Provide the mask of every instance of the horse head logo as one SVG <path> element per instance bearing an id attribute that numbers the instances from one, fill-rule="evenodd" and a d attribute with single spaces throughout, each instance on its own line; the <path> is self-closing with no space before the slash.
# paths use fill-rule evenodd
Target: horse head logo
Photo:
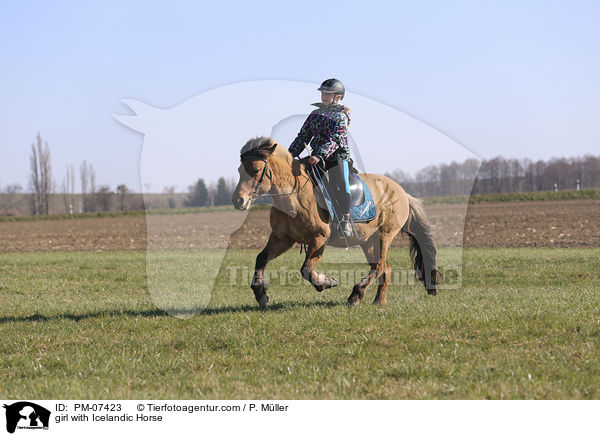
<path id="1" fill-rule="evenodd" d="M 49 425 L 49 420 L 51 412 L 43 407 L 31 402 L 18 402 L 10 405 L 2 405 L 6 410 L 6 424 L 8 433 L 14 433 L 17 427 L 36 428 L 42 428 L 47 429 Z"/>

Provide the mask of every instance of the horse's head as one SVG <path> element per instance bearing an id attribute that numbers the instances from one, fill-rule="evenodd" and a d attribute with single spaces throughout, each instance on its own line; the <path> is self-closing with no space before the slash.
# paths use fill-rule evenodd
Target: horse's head
<path id="1" fill-rule="evenodd" d="M 245 210 L 249 208 L 254 199 L 270 190 L 273 182 L 271 169 L 269 167 L 269 159 L 276 149 L 278 144 L 273 139 L 266 137 L 259 137 L 249 140 L 243 147 L 240 154 L 241 164 L 238 170 L 240 178 L 232 197 L 232 202 L 236 210 Z"/>

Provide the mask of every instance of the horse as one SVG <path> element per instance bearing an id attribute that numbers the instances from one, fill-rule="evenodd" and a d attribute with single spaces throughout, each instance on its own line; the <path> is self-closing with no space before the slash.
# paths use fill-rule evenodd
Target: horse
<path id="1" fill-rule="evenodd" d="M 236 210 L 248 210 L 255 199 L 266 194 L 272 198 L 270 217 L 271 232 L 265 247 L 257 256 L 251 287 L 260 308 L 267 309 L 269 301 L 266 284 L 263 277 L 267 263 L 289 250 L 296 242 L 305 246 L 306 256 L 300 270 L 302 276 L 319 292 L 338 285 L 336 277 L 316 272 L 315 267 L 323 255 L 326 244 L 339 247 L 360 245 L 371 268 L 368 274 L 354 286 L 347 302 L 350 306 L 358 304 L 363 300 L 367 288 L 374 280 L 379 279 L 379 284 L 373 304 L 386 304 L 388 285 L 391 275 L 391 268 L 387 260 L 388 249 L 395 236 L 401 231 L 408 235 L 410 242 L 410 253 L 416 276 L 423 284 L 429 295 L 436 295 L 442 274 L 436 269 L 436 249 L 433 238 L 433 227 L 426 217 L 421 201 L 406 193 L 400 185 L 388 177 L 372 174 L 359 174 L 371 191 L 377 210 L 375 218 L 367 223 L 354 223 L 354 236 L 346 240 L 331 234 L 329 212 L 319 205 L 306 165 L 291 155 L 288 150 L 269 137 L 250 138 L 240 150 L 239 180 L 232 196 L 232 202 Z"/>

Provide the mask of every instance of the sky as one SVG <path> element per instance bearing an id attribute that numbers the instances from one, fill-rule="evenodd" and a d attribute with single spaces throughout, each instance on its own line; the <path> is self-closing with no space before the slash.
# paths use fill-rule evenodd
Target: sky
<path id="1" fill-rule="evenodd" d="M 185 187 L 198 179 L 199 173 L 207 180 L 217 180 L 225 169 L 235 170 L 240 165 L 239 158 L 240 148 L 250 137 L 269 136 L 286 147 L 294 140 L 309 112 L 314 107 L 306 104 L 306 96 L 315 94 L 317 84 L 287 80 L 254 80 L 222 86 L 200 94 L 172 108 L 162 109 L 131 99 L 121 100 L 135 114 L 114 116 L 118 121 L 144 135 L 140 167 L 143 192 L 155 192 L 161 186 Z M 353 159 L 362 172 L 379 173 L 398 166 L 409 169 L 422 168 L 433 163 L 449 162 L 455 159 L 462 161 L 477 156 L 457 142 L 428 125 L 388 105 L 347 91 L 344 101 L 351 107 L 349 141 Z"/>
<path id="2" fill-rule="evenodd" d="M 175 109 L 201 94 L 224 86 L 248 81 L 281 80 L 316 84 L 329 77 L 341 78 L 350 93 L 382 103 L 445 135 L 480 158 L 496 157 L 541 159 L 600 154 L 600 28 L 600 2 L 591 1 L 328 2 L 151 2 L 147 1 L 63 2 L 2 2 L 0 12 L 0 188 L 15 182 L 28 187 L 30 145 L 38 131 L 50 145 L 55 183 L 60 186 L 67 164 L 79 166 L 83 160 L 94 165 L 98 184 L 118 185 L 122 183 L 139 192 L 142 188 L 140 168 L 144 135 L 121 124 L 113 115 L 132 115 L 132 111 L 121 100 L 132 99 L 160 109 Z M 237 168 L 215 159 L 209 182 L 218 174 L 234 178 Z M 387 159 L 388 168 L 379 163 L 368 170 L 374 173 L 399 168 L 412 173 L 420 168 L 407 168 L 395 159 Z M 412 138 L 397 125 L 383 126 L 408 144 Z M 374 144 L 360 147 L 361 155 L 390 153 Z M 217 103 L 220 113 L 236 107 L 237 97 Z M 306 106 L 319 99 L 317 93 L 303 97 L 290 96 Z M 164 179 L 148 180 L 156 192 L 162 190 Z M 232 109 L 231 130 L 244 114 Z M 183 192 L 187 180 L 170 183 Z"/>

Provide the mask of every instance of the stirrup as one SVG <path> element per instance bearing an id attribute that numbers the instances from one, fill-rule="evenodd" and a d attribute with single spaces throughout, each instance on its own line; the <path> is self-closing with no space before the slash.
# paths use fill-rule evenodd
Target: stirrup
<path id="1" fill-rule="evenodd" d="M 349 217 L 343 217 L 338 226 L 338 232 L 340 236 L 343 236 L 347 238 L 353 236 L 353 231 L 351 222 Z"/>

